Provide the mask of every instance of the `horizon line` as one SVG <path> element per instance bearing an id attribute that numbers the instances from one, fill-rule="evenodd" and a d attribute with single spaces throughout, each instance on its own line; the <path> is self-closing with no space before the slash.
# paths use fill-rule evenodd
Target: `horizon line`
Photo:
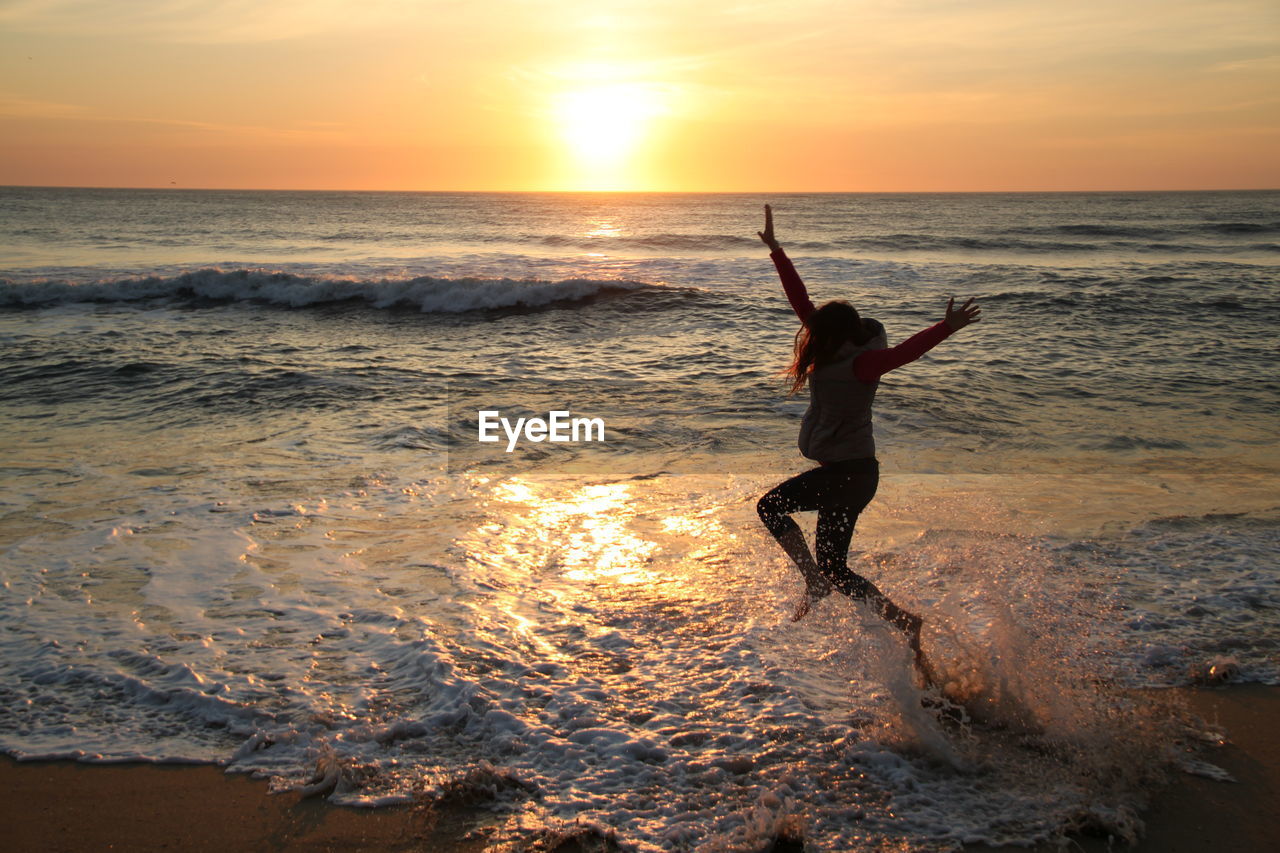
<path id="1" fill-rule="evenodd" d="M 1150 193 L 1277 192 L 1280 187 L 1197 187 L 1162 189 L 1032 189 L 932 190 L 784 190 L 776 189 L 742 190 L 595 190 L 576 189 L 507 190 L 413 189 L 345 189 L 331 188 L 239 187 L 151 185 L 0 184 L 1 189 L 133 190 L 204 192 L 249 192 L 346 193 L 448 194 L 559 195 L 865 195 L 926 195 L 1057 194 Z"/>

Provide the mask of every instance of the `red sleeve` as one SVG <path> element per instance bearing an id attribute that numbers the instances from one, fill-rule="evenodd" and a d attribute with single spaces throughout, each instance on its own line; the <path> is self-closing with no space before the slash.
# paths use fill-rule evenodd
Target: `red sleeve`
<path id="1" fill-rule="evenodd" d="M 916 334 L 910 338 L 891 348 L 865 351 L 855 359 L 853 367 L 856 378 L 865 383 L 870 384 L 888 372 L 916 360 L 949 336 L 952 331 L 944 320 Z"/>
<path id="2" fill-rule="evenodd" d="M 803 323 L 816 308 L 808 297 L 805 286 L 785 252 L 780 247 L 770 253 L 776 267 L 787 297 L 794 311 Z"/>

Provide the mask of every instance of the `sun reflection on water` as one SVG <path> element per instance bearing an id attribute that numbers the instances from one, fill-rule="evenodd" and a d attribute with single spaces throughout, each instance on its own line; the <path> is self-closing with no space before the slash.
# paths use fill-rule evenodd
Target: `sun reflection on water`
<path id="1" fill-rule="evenodd" d="M 607 238 L 620 236 L 623 228 L 614 221 L 607 219 L 603 219 L 592 223 L 584 233 L 588 238 Z"/>
<path id="2" fill-rule="evenodd" d="M 628 526 L 636 516 L 631 483 L 593 484 L 567 490 L 543 486 L 526 480 L 514 479 L 498 485 L 493 494 L 500 500 L 523 508 L 522 516 L 543 540 L 553 539 L 559 543 L 548 560 L 563 569 L 566 579 L 583 582 L 607 580 L 618 584 L 637 584 L 661 579 L 648 567 L 659 546 L 655 543 L 636 535 Z M 513 546 L 508 555 L 520 563 L 526 555 Z"/>

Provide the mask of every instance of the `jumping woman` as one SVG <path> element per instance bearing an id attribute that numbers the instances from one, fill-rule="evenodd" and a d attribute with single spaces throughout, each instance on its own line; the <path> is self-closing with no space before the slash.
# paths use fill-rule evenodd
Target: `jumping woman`
<path id="1" fill-rule="evenodd" d="M 801 425 L 798 445 L 802 454 L 820 465 L 789 479 L 765 494 L 756 505 L 761 520 L 804 575 L 807 590 L 792 620 L 803 618 L 814 602 L 828 595 L 833 587 L 853 599 L 868 601 L 879 615 L 906 634 L 917 667 L 928 684 L 935 679 L 920 645 L 922 618 L 897 606 L 870 581 L 849 569 L 846 558 L 857 517 L 876 494 L 879 476 L 872 429 L 872 405 L 880 376 L 917 359 L 959 329 L 979 320 L 980 308 L 970 299 L 958 309 L 950 299 L 944 319 L 890 349 L 884 328 L 878 321 L 862 317 L 850 303 L 835 299 L 815 309 L 798 274 L 774 236 L 771 207 L 765 206 L 765 230 L 757 234 L 769 248 L 788 300 L 802 324 L 795 337 L 793 361 L 787 372 L 793 395 L 808 383 L 810 402 Z M 810 551 L 803 535 L 790 513 L 818 510 L 814 555 Z"/>

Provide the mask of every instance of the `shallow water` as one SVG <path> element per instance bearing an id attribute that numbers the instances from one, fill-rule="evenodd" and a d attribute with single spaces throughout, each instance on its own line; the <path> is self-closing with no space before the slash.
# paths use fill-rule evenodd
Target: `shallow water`
<path id="1" fill-rule="evenodd" d="M 1027 196 L 511 196 L 63 191 L 0 189 L 4 452 L 0 745 L 14 755 L 217 762 L 369 806 L 472 789 L 508 813 L 496 847 L 578 820 L 635 849 L 752 849 L 792 826 L 812 849 L 947 849 L 963 841 L 1028 842 L 1085 822 L 1130 833 L 1143 779 L 1165 766 L 1182 732 L 1171 715 L 1125 690 L 1215 677 L 1280 682 L 1275 358 L 1277 195 L 1261 193 Z M 792 448 L 803 402 L 784 398 L 778 378 L 795 325 L 753 231 L 764 200 L 816 298 L 850 297 L 900 339 L 937 319 L 949 293 L 981 295 L 985 320 L 883 382 L 876 407 L 882 489 L 860 521 L 852 560 L 897 600 L 926 614 L 926 647 L 974 721 L 959 726 L 922 707 L 904 646 L 858 604 L 828 598 L 801 624 L 788 621 L 800 581 L 755 519 L 754 500 L 805 464 Z M 562 407 L 607 423 L 605 443 L 504 448 L 474 442 L 474 411 L 489 406 L 527 417 Z"/>

